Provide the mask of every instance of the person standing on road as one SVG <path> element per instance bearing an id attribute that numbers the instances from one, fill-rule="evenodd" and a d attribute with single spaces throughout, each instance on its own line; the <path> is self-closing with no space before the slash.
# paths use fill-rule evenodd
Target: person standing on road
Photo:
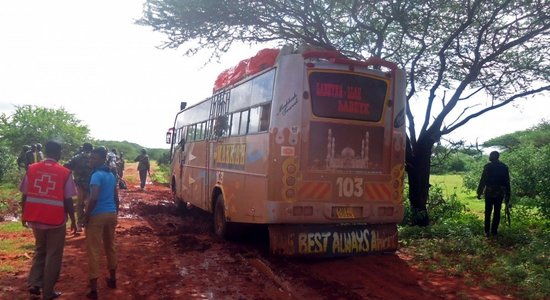
<path id="1" fill-rule="evenodd" d="M 484 225 L 485 233 L 488 238 L 491 235 L 496 236 L 498 232 L 498 228 L 500 221 L 501 210 L 503 199 L 509 204 L 511 191 L 509 171 L 507 166 L 499 160 L 499 151 L 492 151 L 489 156 L 489 160 L 490 162 L 485 165 L 477 190 L 477 196 L 480 200 L 483 193 L 485 197 L 485 221 Z M 492 223 L 491 220 L 491 215 L 494 207 L 494 213 Z"/>
<path id="2" fill-rule="evenodd" d="M 67 213 L 71 221 L 71 231 L 76 232 L 76 227 L 72 197 L 76 195 L 76 189 L 70 170 L 57 163 L 61 156 L 61 144 L 50 140 L 45 147 L 46 157 L 44 161 L 30 165 L 28 170 L 19 187 L 22 194 L 22 224 L 32 229 L 35 240 L 35 250 L 28 280 L 28 292 L 34 295 L 40 295 L 42 290 L 42 299 L 53 299 L 59 297 L 61 293 L 54 291 L 54 286 L 60 275 L 66 232 Z"/>
<path id="3" fill-rule="evenodd" d="M 108 288 L 116 288 L 116 276 L 117 260 L 115 242 L 115 230 L 117 223 L 117 215 L 119 203 L 118 194 L 116 184 L 116 178 L 106 165 L 107 151 L 105 147 L 98 147 L 92 150 L 90 160 L 90 165 L 93 169 L 90 181 L 90 194 L 85 213 L 86 242 L 88 258 L 90 291 L 86 296 L 91 299 L 98 299 L 97 285 L 97 281 L 99 277 L 99 257 L 101 252 L 102 244 L 107 260 L 107 265 L 109 272 L 109 278 L 105 278 Z"/>
<path id="4" fill-rule="evenodd" d="M 116 162 L 118 175 L 119 179 L 121 179 L 122 181 L 125 166 L 124 155 L 124 154 L 125 153 L 121 152 Z"/>
<path id="5" fill-rule="evenodd" d="M 134 161 L 139 163 L 137 168 L 139 173 L 140 181 L 140 187 L 142 191 L 145 187 L 146 180 L 147 176 L 147 172 L 148 174 L 150 170 L 150 164 L 146 149 L 141 149 L 141 154 L 136 157 Z"/>
<path id="6" fill-rule="evenodd" d="M 85 203 L 89 195 L 89 184 L 92 171 L 90 164 L 91 151 L 93 150 L 93 145 L 89 143 L 84 143 L 82 146 L 82 151 L 71 158 L 64 166 L 73 171 L 74 179 L 76 183 L 78 195 L 77 196 L 76 212 L 77 220 L 77 232 L 82 232 Z"/>

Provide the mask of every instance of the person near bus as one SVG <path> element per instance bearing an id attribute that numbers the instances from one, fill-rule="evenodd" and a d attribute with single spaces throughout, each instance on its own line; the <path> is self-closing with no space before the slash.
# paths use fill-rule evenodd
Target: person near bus
<path id="1" fill-rule="evenodd" d="M 118 195 L 115 177 L 106 164 L 107 150 L 105 147 L 97 147 L 91 151 L 90 161 L 90 165 L 93 169 L 90 181 L 90 193 L 85 212 L 85 225 L 86 245 L 87 251 L 89 272 L 88 274 L 90 291 L 87 295 L 88 298 L 94 299 L 98 299 L 97 285 L 97 281 L 99 277 L 99 263 L 100 255 L 103 249 L 107 259 L 107 266 L 109 273 L 109 278 L 105 278 L 108 288 L 116 288 L 116 279 L 117 257 L 115 242 L 115 229 L 117 224 L 118 200 Z"/>
<path id="2" fill-rule="evenodd" d="M 146 149 L 141 149 L 141 154 L 136 157 L 134 161 L 139 163 L 137 168 L 139 173 L 140 181 L 140 187 L 142 191 L 145 187 L 147 175 L 149 173 L 150 169 L 150 164 Z"/>
<path id="3" fill-rule="evenodd" d="M 72 170 L 78 193 L 76 206 L 77 226 L 77 232 L 82 232 L 84 209 L 86 204 L 85 202 L 89 195 L 89 184 L 92 171 L 90 164 L 91 151 L 93 150 L 93 145 L 89 143 L 84 143 L 81 148 L 81 152 L 72 157 L 64 166 L 69 169 Z"/>
<path id="4" fill-rule="evenodd" d="M 75 233 L 76 227 L 72 197 L 77 194 L 75 185 L 70 170 L 58 164 L 61 154 L 61 145 L 54 141 L 50 141 L 45 145 L 46 160 L 30 165 L 19 187 L 22 194 L 22 221 L 23 225 L 31 228 L 35 239 L 35 249 L 28 280 L 28 292 L 34 295 L 42 295 L 42 299 L 53 299 L 58 297 L 62 294 L 54 290 L 54 286 L 60 276 L 66 231 L 66 220 L 68 215 L 71 221 L 71 231 Z"/>
<path id="5" fill-rule="evenodd" d="M 477 196 L 479 200 L 484 193 L 485 201 L 485 215 L 484 226 L 486 237 L 497 235 L 500 221 L 501 209 L 503 200 L 505 200 L 507 205 L 509 204 L 511 192 L 509 170 L 507 166 L 499 160 L 499 151 L 492 151 L 489 156 L 489 162 L 484 167 L 477 191 Z M 494 208 L 494 215 L 491 223 L 491 215 Z"/>

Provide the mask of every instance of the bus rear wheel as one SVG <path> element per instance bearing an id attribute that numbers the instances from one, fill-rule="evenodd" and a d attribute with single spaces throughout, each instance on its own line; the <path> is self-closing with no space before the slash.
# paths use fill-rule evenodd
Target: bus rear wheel
<path id="1" fill-rule="evenodd" d="M 225 214 L 225 206 L 223 196 L 220 194 L 217 199 L 214 210 L 214 230 L 215 234 L 225 239 L 231 239 L 235 237 L 236 224 L 227 221 Z"/>

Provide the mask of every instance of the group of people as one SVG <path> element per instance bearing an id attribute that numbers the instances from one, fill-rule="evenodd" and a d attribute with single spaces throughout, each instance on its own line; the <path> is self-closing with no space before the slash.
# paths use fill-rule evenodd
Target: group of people
<path id="1" fill-rule="evenodd" d="M 27 283 L 29 293 L 46 300 L 58 298 L 62 294 L 54 290 L 54 285 L 59 278 L 65 241 L 67 219 L 70 219 L 70 229 L 75 234 L 85 228 L 86 246 L 88 265 L 89 291 L 86 296 L 91 299 L 98 299 L 99 258 L 103 247 L 106 256 L 109 275 L 105 280 L 107 287 L 116 288 L 116 279 L 117 259 L 115 243 L 115 231 L 119 202 L 117 186 L 123 175 L 124 161 L 113 148 L 110 152 L 104 147 L 94 147 L 89 143 L 84 143 L 79 152 L 63 165 L 59 163 L 62 147 L 57 141 L 48 141 L 45 145 L 45 157 L 42 156 L 42 147 L 39 143 L 25 150 L 24 159 L 18 159 L 19 166 L 25 168 L 26 172 L 19 188 L 22 194 L 22 224 L 32 229 L 35 240 L 35 251 Z M 149 170 L 149 160 L 144 148 L 136 159 L 142 166 L 140 170 L 145 170 L 145 177 Z M 76 195 L 77 200 L 76 219 L 73 199 Z M 144 179 L 140 187 L 144 189 Z"/>
<path id="2" fill-rule="evenodd" d="M 44 155 L 42 151 L 42 145 L 39 143 L 29 145 L 24 145 L 17 159 L 17 165 L 19 169 L 23 168 L 27 170 L 29 165 L 44 160 Z"/>

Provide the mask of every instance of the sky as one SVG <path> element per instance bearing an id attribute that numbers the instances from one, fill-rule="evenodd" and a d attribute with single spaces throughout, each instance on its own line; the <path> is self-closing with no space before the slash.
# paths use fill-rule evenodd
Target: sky
<path id="1" fill-rule="evenodd" d="M 103 140 L 129 141 L 150 148 L 166 148 L 165 133 L 172 125 L 181 100 L 193 104 L 211 95 L 213 83 L 220 72 L 253 55 L 265 46 L 239 46 L 232 49 L 218 60 L 208 63 L 208 51 L 192 57 L 182 55 L 186 49 L 159 49 L 166 36 L 154 32 L 148 27 L 136 25 L 134 21 L 141 17 L 143 0 L 105 0 L 85 1 L 63 0 L 2 0 L 0 6 L 0 113 L 12 114 L 16 105 L 33 105 L 52 108 L 63 108 L 87 125 L 93 138 Z M 452 134 L 451 138 L 482 142 L 496 136 L 532 127 L 543 119 L 550 120 L 550 101 L 542 97 L 518 101 L 515 105 L 493 111 L 467 124 Z"/>

